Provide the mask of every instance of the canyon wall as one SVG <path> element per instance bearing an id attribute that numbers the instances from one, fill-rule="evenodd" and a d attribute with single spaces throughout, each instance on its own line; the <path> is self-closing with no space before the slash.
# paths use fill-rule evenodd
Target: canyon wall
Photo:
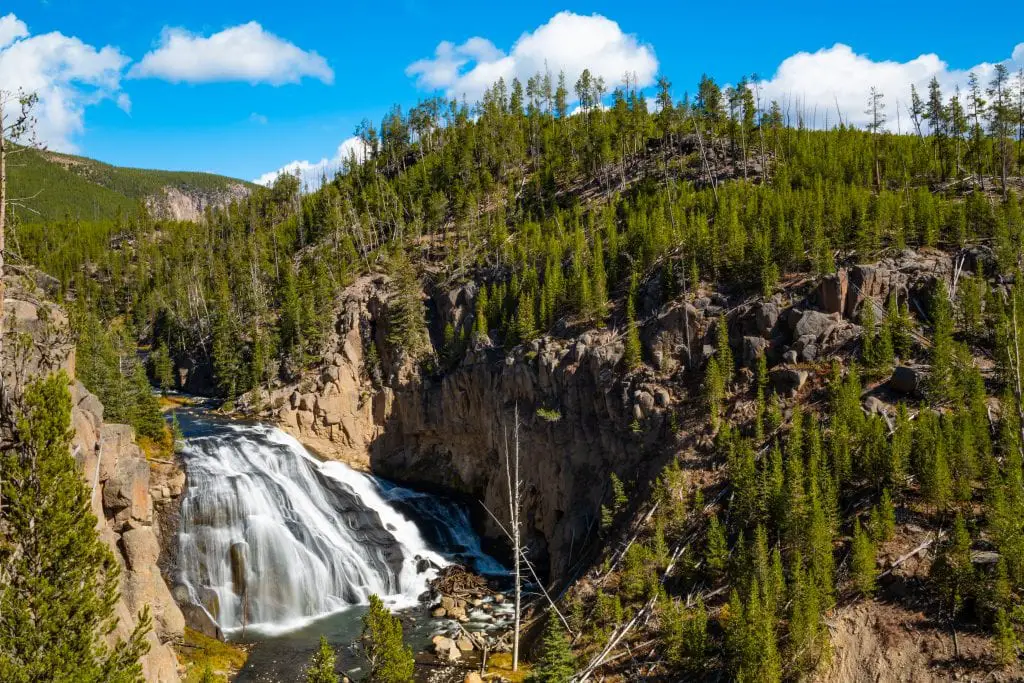
<path id="1" fill-rule="evenodd" d="M 127 638 L 135 627 L 138 613 L 149 605 L 154 625 L 147 638 L 151 648 L 141 661 L 146 681 L 165 683 L 179 682 L 178 663 L 172 644 L 183 639 L 184 619 L 157 567 L 161 532 L 154 516 L 154 499 L 180 495 L 185 478 L 172 463 L 150 463 L 135 441 L 135 434 L 130 426 L 103 422 L 103 404 L 75 378 L 75 353 L 64 311 L 47 300 L 55 294 L 51 278 L 29 269 L 8 269 L 5 279 L 3 355 L 0 361 L 5 383 L 17 395 L 31 379 L 64 369 L 73 382 L 71 388 L 72 403 L 73 455 L 91 492 L 91 509 L 97 519 L 97 531 L 121 565 L 120 598 L 116 606 L 118 625 L 111 638 Z"/>
<path id="2" fill-rule="evenodd" d="M 525 493 L 526 541 L 537 564 L 552 577 L 566 577 L 600 535 L 601 505 L 610 503 L 610 475 L 614 473 L 640 495 L 679 443 L 674 434 L 687 414 L 701 414 L 700 387 L 704 363 L 712 353 L 719 320 L 724 320 L 739 365 L 738 386 L 749 381 L 758 356 L 765 353 L 776 390 L 788 395 L 798 392 L 832 354 L 854 349 L 862 331 L 856 323 L 866 300 L 881 308 L 890 292 L 919 308 L 926 308 L 936 277 L 952 280 L 954 258 L 940 252 L 907 252 L 876 263 L 842 268 L 831 276 L 785 282 L 771 298 L 702 291 L 684 299 L 664 300 L 659 273 L 641 284 L 637 301 L 645 366 L 629 373 L 622 363 L 624 344 L 621 330 L 605 328 L 545 337 L 505 351 L 477 341 L 447 365 L 442 330 L 471 330 L 475 284 L 436 289 L 424 294 L 437 368 L 424 372 L 391 351 L 387 342 L 389 282 L 384 275 L 363 277 L 341 293 L 337 320 L 320 368 L 291 384 L 248 395 L 238 405 L 277 423 L 319 453 L 400 482 L 460 496 L 471 504 L 487 538 L 503 544 L 503 531 L 482 505 L 503 523 L 507 520 L 506 442 L 512 450 L 514 409 L 519 408 L 521 477 Z M 910 382 L 889 382 L 901 391 L 914 391 L 922 371 L 901 367 L 896 374 Z M 963 267 L 972 272 L 988 254 L 965 253 Z"/>

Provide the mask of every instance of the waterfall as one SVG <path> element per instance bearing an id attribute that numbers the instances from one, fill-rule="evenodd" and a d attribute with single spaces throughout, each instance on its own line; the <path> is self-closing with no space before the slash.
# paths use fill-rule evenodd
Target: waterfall
<path id="1" fill-rule="evenodd" d="M 481 571 L 499 573 L 502 567 L 482 552 L 463 509 L 448 501 L 403 489 L 358 472 L 338 462 L 321 462 L 307 452 L 297 440 L 279 430 L 264 426 L 188 419 L 183 457 L 188 485 L 181 504 L 177 560 L 178 578 L 191 597 L 229 635 L 245 627 L 259 632 L 278 633 L 299 628 L 312 620 L 366 602 L 374 592 L 394 606 L 412 605 L 426 589 L 428 578 L 450 558 L 476 565 Z M 432 546 L 409 516 L 428 518 Z M 446 527 L 446 537 L 437 527 Z"/>

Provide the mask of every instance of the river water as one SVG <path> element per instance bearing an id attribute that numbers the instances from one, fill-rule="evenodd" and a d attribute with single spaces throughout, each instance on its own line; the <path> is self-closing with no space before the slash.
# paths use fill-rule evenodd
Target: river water
<path id="1" fill-rule="evenodd" d="M 356 471 L 341 463 L 319 461 L 291 436 L 271 426 L 219 420 L 196 410 L 177 413 L 186 440 L 182 455 L 188 482 L 181 504 L 174 584 L 186 587 L 192 603 L 201 606 L 229 639 L 257 642 L 241 680 L 296 680 L 322 634 L 338 648 L 342 667 L 351 670 L 359 664 L 350 645 L 358 638 L 365 604 L 373 593 L 403 615 L 408 640 L 414 647 L 424 645 L 438 626 L 429 620 L 419 600 L 438 568 L 455 561 L 497 578 L 508 572 L 484 552 L 464 506 L 450 500 L 405 488 Z"/>

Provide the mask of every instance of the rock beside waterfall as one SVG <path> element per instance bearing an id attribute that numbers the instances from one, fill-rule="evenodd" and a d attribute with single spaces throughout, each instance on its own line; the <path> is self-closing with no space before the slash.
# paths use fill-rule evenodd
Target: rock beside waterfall
<path id="1" fill-rule="evenodd" d="M 184 618 L 158 568 L 160 530 L 153 513 L 151 466 L 136 442 L 131 426 L 104 423 L 104 405 L 75 378 L 75 350 L 67 329 L 67 318 L 59 307 L 45 300 L 53 295 L 50 280 L 32 268 L 8 267 L 0 284 L 5 315 L 5 338 L 0 357 L 0 370 L 8 387 L 17 392 L 31 379 L 63 369 L 70 377 L 72 453 L 90 493 L 90 507 L 97 520 L 97 532 L 121 567 L 119 586 L 121 595 L 114 609 L 119 622 L 107 641 L 129 638 L 136 625 L 139 612 L 148 605 L 153 616 L 153 628 L 146 637 L 150 651 L 140 659 L 145 680 L 152 683 L 178 683 L 178 661 L 172 644 L 183 639 Z M 9 356 L 16 347 L 27 348 L 27 355 L 16 362 Z M 37 342 L 27 346 L 11 340 L 27 335 Z"/>
<path id="2" fill-rule="evenodd" d="M 441 635 L 436 635 L 432 640 L 434 652 L 442 662 L 455 662 L 461 659 L 462 653 L 455 640 Z"/>

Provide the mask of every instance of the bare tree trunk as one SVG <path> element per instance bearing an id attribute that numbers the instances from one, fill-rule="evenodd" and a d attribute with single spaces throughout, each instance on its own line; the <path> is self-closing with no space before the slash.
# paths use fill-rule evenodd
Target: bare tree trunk
<path id="1" fill-rule="evenodd" d="M 7 143 L 5 137 L 6 130 L 4 114 L 5 94 L 0 90 L 0 364 L 3 360 L 4 303 L 5 292 L 4 275 L 4 258 L 7 197 L 7 184 L 6 165 Z M 6 389 L 2 370 L 0 370 L 0 413 L 6 408 Z"/>
<path id="2" fill-rule="evenodd" d="M 513 432 L 514 452 L 512 464 L 506 440 L 506 472 L 509 494 L 510 531 L 514 562 L 514 613 L 512 665 L 512 671 L 518 671 L 521 622 L 521 564 L 520 511 L 521 507 L 519 469 L 519 415 L 518 404 L 516 403 L 514 415 L 515 422 Z"/>

